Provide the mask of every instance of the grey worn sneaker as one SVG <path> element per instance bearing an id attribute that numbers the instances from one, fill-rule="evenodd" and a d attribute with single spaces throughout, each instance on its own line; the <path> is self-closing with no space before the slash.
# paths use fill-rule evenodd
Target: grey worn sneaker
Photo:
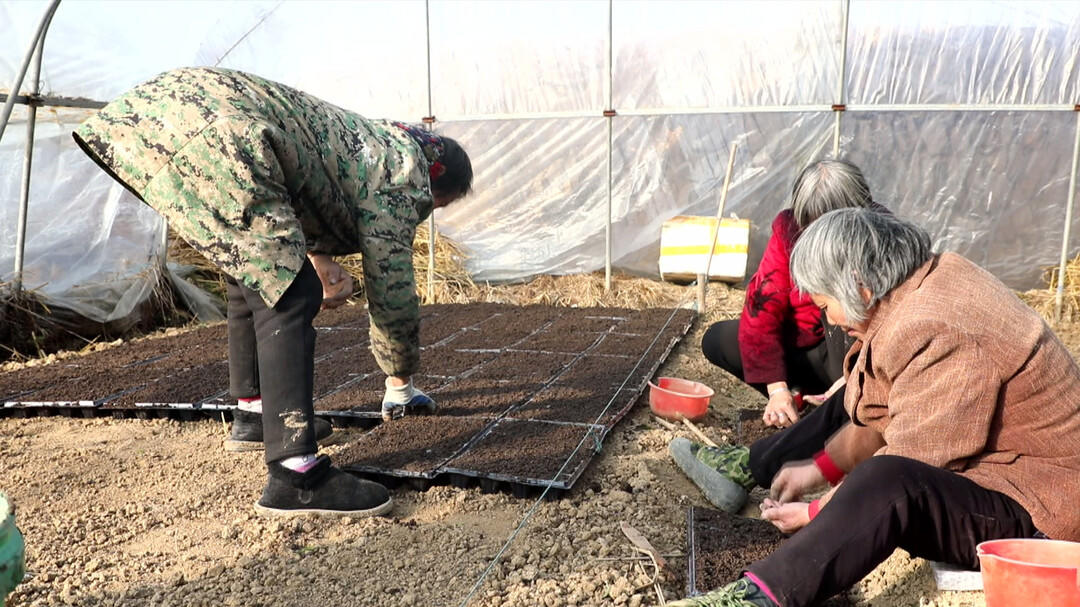
<path id="1" fill-rule="evenodd" d="M 314 467 L 302 473 L 295 472 L 275 462 L 268 465 L 268 479 L 262 495 L 255 505 L 255 510 L 262 515 L 285 517 L 319 515 L 357 517 L 377 516 L 388 512 L 392 506 L 392 500 L 386 488 L 377 483 L 356 477 L 333 466 L 328 456 L 320 455 Z"/>
<path id="2" fill-rule="evenodd" d="M 756 483 L 749 470 L 749 448 L 744 446 L 710 447 L 682 438 L 676 438 L 669 445 L 669 451 L 679 467 L 695 484 L 715 507 L 729 513 L 738 513 L 744 506 L 748 498 L 748 492 Z"/>
<path id="3" fill-rule="evenodd" d="M 741 578 L 719 589 L 700 596 L 667 603 L 665 607 L 777 607 L 776 603 L 771 600 L 760 588 L 746 577 Z"/>
<path id="4" fill-rule="evenodd" d="M 233 414 L 233 421 L 229 437 L 224 441 L 224 449 L 228 452 L 264 451 L 262 418 L 262 414 L 236 409 Z M 334 438 L 332 425 L 326 420 L 316 417 L 313 422 L 316 441 L 321 445 L 333 444 Z"/>

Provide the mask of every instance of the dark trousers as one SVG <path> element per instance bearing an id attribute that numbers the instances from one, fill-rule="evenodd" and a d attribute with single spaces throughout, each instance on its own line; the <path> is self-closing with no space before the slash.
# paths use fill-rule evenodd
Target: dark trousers
<path id="1" fill-rule="evenodd" d="M 810 458 L 823 448 L 827 440 L 838 430 L 851 420 L 844 406 L 844 396 L 847 388 L 841 388 L 822 404 L 802 416 L 795 424 L 755 441 L 750 447 L 749 467 L 754 478 L 758 485 L 767 488 L 771 486 L 772 479 L 782 466 L 789 462 Z"/>
<path id="2" fill-rule="evenodd" d="M 310 261 L 306 261 L 299 274 L 274 307 L 268 307 L 258 293 L 244 286 L 231 277 L 227 277 L 230 395 L 243 398 L 261 395 L 263 406 L 263 429 L 266 461 L 270 463 L 292 456 L 317 453 L 317 448 L 312 425 L 314 416 L 312 404 L 315 332 L 312 322 L 322 303 L 322 285 Z"/>
<path id="3" fill-rule="evenodd" d="M 783 542 L 773 554 L 751 565 L 748 569 L 766 584 L 784 607 L 799 607 L 817 604 L 855 584 L 900 547 L 915 556 L 974 569 L 978 567 L 976 544 L 993 539 L 1034 537 L 1037 531 L 1024 508 L 1004 494 L 986 489 L 958 474 L 908 458 L 884 455 L 872 457 L 857 466 L 847 477 L 828 503 L 808 525 Z"/>
<path id="4" fill-rule="evenodd" d="M 801 349 L 793 348 L 785 351 L 784 356 L 788 374 L 785 379 L 790 387 L 799 389 L 805 394 L 818 394 L 825 391 L 843 375 L 843 359 L 851 342 L 841 329 L 827 325 L 826 338 L 816 346 Z M 739 319 L 716 322 L 708 328 L 702 338 L 702 352 L 709 361 L 727 371 L 739 379 L 745 381 L 744 369 L 738 339 Z M 766 395 L 766 384 L 750 383 L 751 387 Z"/>

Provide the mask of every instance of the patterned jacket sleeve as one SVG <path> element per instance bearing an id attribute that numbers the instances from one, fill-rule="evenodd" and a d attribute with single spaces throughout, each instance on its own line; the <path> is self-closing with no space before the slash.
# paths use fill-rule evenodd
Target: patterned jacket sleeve
<path id="1" fill-rule="evenodd" d="M 383 372 L 397 376 L 411 376 L 419 369 L 419 299 L 417 295 L 412 260 L 412 237 L 404 238 L 387 234 L 368 236 L 362 255 L 364 288 L 369 308 L 371 350 Z"/>
<path id="2" fill-rule="evenodd" d="M 786 318 L 792 314 L 790 294 L 793 287 L 790 274 L 789 261 L 795 226 L 791 210 L 785 210 L 778 215 L 772 225 L 772 233 L 758 268 L 747 287 L 745 304 L 740 318 L 738 341 L 743 364 L 744 378 L 747 383 L 769 383 L 787 380 L 787 371 L 784 359 L 783 326 Z"/>

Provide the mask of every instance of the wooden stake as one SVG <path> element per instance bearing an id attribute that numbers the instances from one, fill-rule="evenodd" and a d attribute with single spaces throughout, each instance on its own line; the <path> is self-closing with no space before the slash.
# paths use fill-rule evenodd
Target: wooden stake
<path id="1" fill-rule="evenodd" d="M 669 430 L 674 431 L 678 429 L 678 426 L 658 416 L 654 415 L 654 419 L 661 425 Z"/>
<path id="2" fill-rule="evenodd" d="M 682 416 L 683 423 L 699 438 L 707 445 L 713 447 L 717 447 L 719 446 L 708 437 L 694 424 L 688 419 Z"/>

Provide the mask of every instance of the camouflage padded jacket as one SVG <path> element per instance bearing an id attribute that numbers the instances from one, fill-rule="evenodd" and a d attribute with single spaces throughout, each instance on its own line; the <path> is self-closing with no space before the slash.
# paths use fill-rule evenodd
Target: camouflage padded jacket
<path id="1" fill-rule="evenodd" d="M 406 376 L 416 372 L 419 365 L 419 306 L 411 257 L 416 226 L 431 213 L 433 204 L 426 156 L 411 136 L 388 121 L 370 120 L 287 86 L 240 72 L 215 68 L 185 68 L 166 72 L 120 96 L 78 127 L 74 134 L 77 143 L 104 169 L 167 219 L 170 227 L 217 266 L 260 295 L 268 306 L 274 306 L 299 272 L 309 251 L 334 255 L 362 253 L 364 287 L 370 310 L 372 351 L 384 373 Z"/>

